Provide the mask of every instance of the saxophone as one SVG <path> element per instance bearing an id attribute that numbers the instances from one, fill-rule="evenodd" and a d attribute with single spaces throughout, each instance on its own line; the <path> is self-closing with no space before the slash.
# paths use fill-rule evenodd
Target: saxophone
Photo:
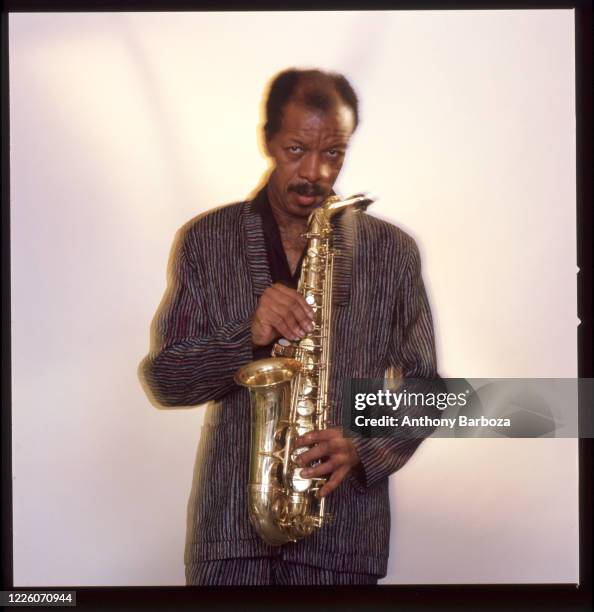
<path id="1" fill-rule="evenodd" d="M 276 546 L 304 538 L 327 523 L 330 518 L 324 509 L 324 499 L 317 495 L 326 478 L 304 478 L 296 461 L 299 454 L 308 451 L 306 447 L 295 448 L 295 439 L 306 432 L 327 428 L 327 397 L 330 373 L 330 346 L 333 268 L 332 229 L 331 218 L 344 209 L 363 210 L 375 200 L 367 194 L 359 194 L 343 200 L 333 195 L 309 215 L 306 235 L 307 243 L 297 290 L 314 310 L 314 329 L 297 343 L 282 339 L 273 346 L 272 357 L 255 361 L 244 366 L 236 373 L 235 382 L 249 389 L 251 405 L 250 458 L 248 491 L 249 516 L 252 524 L 261 538 L 268 544 Z"/>

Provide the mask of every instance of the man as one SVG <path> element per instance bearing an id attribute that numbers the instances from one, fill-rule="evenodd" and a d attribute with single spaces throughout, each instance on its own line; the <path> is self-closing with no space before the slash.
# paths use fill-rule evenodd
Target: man
<path id="1" fill-rule="evenodd" d="M 312 310 L 297 290 L 308 215 L 331 194 L 358 120 L 358 99 L 345 77 L 314 70 L 287 70 L 273 79 L 266 103 L 265 144 L 273 165 L 267 183 L 252 201 L 229 205 L 198 217 L 184 229 L 174 261 L 172 283 L 156 320 L 155 346 L 141 366 L 147 384 L 158 404 L 171 407 L 216 402 L 203 429 L 189 506 L 185 557 L 187 584 L 374 584 L 386 573 L 390 530 L 388 476 L 407 462 L 421 438 L 404 440 L 346 437 L 340 427 L 343 383 L 353 377 L 381 379 L 388 368 L 396 368 L 407 378 L 428 378 L 436 375 L 435 351 L 430 311 L 420 273 L 419 253 L 413 240 L 396 227 L 367 215 L 343 213 L 335 219 L 333 237 L 337 254 L 334 265 L 332 370 L 329 388 L 331 428 L 305 435 L 297 442 L 311 448 L 301 455 L 302 466 L 321 459 L 303 475 L 328 477 L 322 491 L 332 522 L 304 540 L 279 547 L 267 546 L 248 522 L 247 494 L 250 406 L 248 392 L 234 383 L 233 376 L 242 365 L 270 354 L 270 348 L 277 338 L 301 339 L 311 328 Z"/>

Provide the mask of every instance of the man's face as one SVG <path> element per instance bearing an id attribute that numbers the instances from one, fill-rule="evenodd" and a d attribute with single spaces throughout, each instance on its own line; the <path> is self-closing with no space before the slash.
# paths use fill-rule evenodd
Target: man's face
<path id="1" fill-rule="evenodd" d="M 269 180 L 269 197 L 273 207 L 292 217 L 307 218 L 314 208 L 318 206 L 329 196 L 341 169 L 349 140 L 354 128 L 354 118 L 352 110 L 341 102 L 326 112 L 315 110 L 294 102 L 290 101 L 284 108 L 281 128 L 267 143 L 268 152 L 275 161 L 275 167 Z"/>

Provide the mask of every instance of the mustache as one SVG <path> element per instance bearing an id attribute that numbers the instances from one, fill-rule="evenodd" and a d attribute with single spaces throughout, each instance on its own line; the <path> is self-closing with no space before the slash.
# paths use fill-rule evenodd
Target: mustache
<path id="1" fill-rule="evenodd" d="M 323 196 L 325 193 L 324 189 L 318 184 L 300 183 L 296 183 L 298 184 L 293 184 L 288 187 L 288 192 L 292 191 L 302 196 Z"/>

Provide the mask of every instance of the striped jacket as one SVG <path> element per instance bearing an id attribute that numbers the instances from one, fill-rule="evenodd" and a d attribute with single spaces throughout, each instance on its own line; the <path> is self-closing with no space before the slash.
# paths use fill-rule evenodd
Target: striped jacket
<path id="1" fill-rule="evenodd" d="M 253 360 L 250 321 L 260 295 L 271 284 L 261 219 L 249 201 L 217 208 L 190 221 L 179 233 L 171 262 L 169 287 L 153 323 L 153 346 L 140 367 L 151 400 L 163 407 L 191 406 L 210 402 L 201 435 L 188 507 L 185 563 L 237 557 L 272 556 L 334 570 L 386 575 L 389 546 L 390 512 L 387 477 L 404 465 L 422 439 L 405 440 L 354 438 L 361 463 L 327 499 L 326 508 L 334 520 L 312 536 L 276 549 L 263 543 L 249 522 L 246 493 L 248 477 L 250 405 L 248 391 L 234 384 L 233 376 L 241 366 Z M 398 368 L 405 377 L 427 378 L 437 375 L 431 315 L 421 276 L 419 252 L 412 238 L 393 225 L 366 214 L 346 213 L 334 219 L 334 246 L 338 250 L 334 267 L 332 372 L 329 385 L 330 423 L 340 425 L 344 381 L 353 378 L 382 378 L 388 367 Z"/>

